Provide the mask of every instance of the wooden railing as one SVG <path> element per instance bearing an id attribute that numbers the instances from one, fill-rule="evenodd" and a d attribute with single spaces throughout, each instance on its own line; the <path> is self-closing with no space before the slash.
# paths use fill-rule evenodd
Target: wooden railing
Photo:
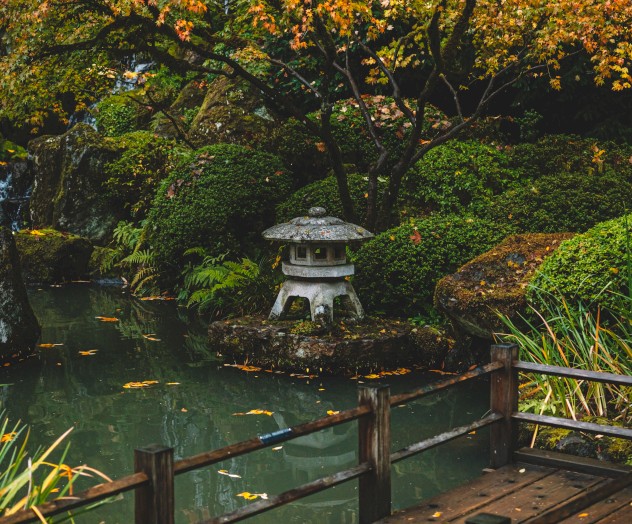
<path id="1" fill-rule="evenodd" d="M 497 468 L 510 462 L 517 443 L 517 422 L 526 422 L 580 430 L 632 440 L 632 429 L 579 422 L 518 412 L 518 371 L 540 373 L 628 386 L 632 386 L 632 377 L 526 363 L 517 360 L 518 352 L 516 345 L 496 345 L 491 348 L 491 362 L 459 375 L 427 385 L 408 393 L 391 396 L 388 386 L 360 386 L 358 392 L 358 407 L 299 425 L 258 436 L 249 440 L 175 461 L 172 448 L 156 445 L 136 450 L 134 457 L 135 473 L 112 482 L 100 484 L 72 497 L 64 497 L 37 507 L 43 516 L 52 516 L 129 491 L 135 490 L 135 524 L 174 524 L 174 482 L 177 475 L 344 423 L 358 419 L 359 463 L 353 467 L 316 480 L 280 494 L 253 503 L 227 514 L 198 523 L 209 524 L 236 522 L 357 478 L 359 482 L 359 523 L 371 523 L 391 513 L 391 464 L 450 441 L 485 426 L 490 426 L 490 467 Z M 455 428 L 391 453 L 390 415 L 392 406 L 404 404 L 463 382 L 490 374 L 490 414 L 467 425 Z M 0 524 L 14 524 L 40 521 L 32 510 L 24 510 L 0 519 Z"/>

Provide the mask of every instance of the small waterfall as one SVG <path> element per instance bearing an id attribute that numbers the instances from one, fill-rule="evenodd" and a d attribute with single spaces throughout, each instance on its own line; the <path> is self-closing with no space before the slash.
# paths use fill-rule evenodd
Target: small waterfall
<path id="1" fill-rule="evenodd" d="M 32 189 L 29 183 L 26 188 L 19 189 L 20 185 L 24 186 L 24 180 L 26 172 L 26 164 L 23 162 L 9 163 L 0 169 L 0 225 L 9 226 L 14 232 L 29 226 L 29 217 L 27 216 L 28 206 L 28 202 L 30 198 Z"/>

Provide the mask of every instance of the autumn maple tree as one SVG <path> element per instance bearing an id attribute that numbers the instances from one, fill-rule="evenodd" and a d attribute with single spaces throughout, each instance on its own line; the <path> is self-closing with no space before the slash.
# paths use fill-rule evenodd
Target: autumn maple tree
<path id="1" fill-rule="evenodd" d="M 368 169 L 367 216 L 362 220 L 369 228 L 388 226 L 393 216 L 401 183 L 411 165 L 432 148 L 452 138 L 482 115 L 497 95 L 519 79 L 545 75 L 554 89 L 563 88 L 558 72 L 561 62 L 570 55 L 584 53 L 592 61 L 594 81 L 620 91 L 632 87 L 629 68 L 632 57 L 632 2 L 624 0 L 356 0 L 2 0 L 0 14 L 6 53 L 1 62 L 4 93 L 20 90 L 25 97 L 24 114 L 36 119 L 51 109 L 61 110 L 50 95 L 38 97 L 35 84 L 71 91 L 77 104 L 87 104 L 96 87 L 105 85 L 116 57 L 142 52 L 174 70 L 202 76 L 211 74 L 239 77 L 255 86 L 278 113 L 297 118 L 319 141 L 329 156 L 347 219 L 358 220 L 350 195 L 340 145 L 332 131 L 332 115 L 337 100 L 352 97 L 377 154 Z M 376 114 L 383 102 L 404 121 L 397 151 L 385 143 Z M 448 125 L 436 127 L 428 134 L 429 103 L 441 92 L 450 94 L 455 116 Z M 307 116 L 316 106 L 319 110 L 317 121 Z M 468 111 L 463 110 L 463 96 L 468 97 Z"/>

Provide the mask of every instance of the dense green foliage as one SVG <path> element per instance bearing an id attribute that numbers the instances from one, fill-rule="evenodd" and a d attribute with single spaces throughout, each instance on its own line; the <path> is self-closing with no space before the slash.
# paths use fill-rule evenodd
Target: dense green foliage
<path id="1" fill-rule="evenodd" d="M 129 207 L 133 216 L 137 219 L 144 218 L 153 199 L 158 185 L 168 174 L 173 167 L 174 155 L 177 151 L 175 141 L 158 137 L 152 133 L 144 131 L 137 131 L 120 136 L 117 142 L 123 151 L 119 158 L 105 165 L 105 172 L 108 177 L 105 184 L 111 194 L 119 200 L 122 206 Z"/>
<path id="2" fill-rule="evenodd" d="M 306 215 L 310 207 L 316 206 L 325 207 L 329 216 L 343 217 L 343 212 L 338 193 L 337 183 L 334 177 L 330 176 L 310 184 L 298 190 L 277 206 L 277 217 L 279 221 L 287 221 L 298 216 Z M 350 193 L 355 205 L 361 211 L 366 208 L 366 195 L 367 182 L 366 177 L 356 174 L 348 175 Z"/>
<path id="3" fill-rule="evenodd" d="M 492 197 L 519 183 L 522 173 L 520 169 L 510 169 L 509 159 L 502 146 L 495 147 L 475 141 L 451 141 L 431 150 L 409 170 L 401 192 L 400 207 L 408 213 L 415 216 L 428 214 L 432 212 L 453 213 L 472 212 L 488 203 Z"/>
<path id="4" fill-rule="evenodd" d="M 148 244 L 155 255 L 159 268 L 178 273 L 183 264 L 183 255 L 186 250 L 195 247 L 206 248 L 210 256 L 217 256 L 225 252 L 236 254 L 252 253 L 253 247 L 261 243 L 261 231 L 275 222 L 275 205 L 287 196 L 290 190 L 291 182 L 279 159 L 271 155 L 236 145 L 220 144 L 206 147 L 184 155 L 168 178 L 164 180 L 158 191 L 147 220 Z"/>
<path id="5" fill-rule="evenodd" d="M 119 136 L 142 128 L 143 124 L 149 120 L 150 112 L 147 107 L 134 100 L 127 94 L 115 94 L 107 97 L 101 100 L 96 106 L 94 112 L 96 120 L 96 125 L 100 133 L 106 136 Z"/>
<path id="6" fill-rule="evenodd" d="M 362 246 L 352 257 L 357 269 L 354 284 L 362 302 L 368 310 L 398 316 L 412 316 L 416 313 L 426 313 L 430 310 L 436 282 L 442 277 L 454 271 L 461 265 L 490 248 L 504 238 L 507 232 L 504 226 L 474 217 L 447 215 L 414 220 L 380 234 Z"/>
<path id="7" fill-rule="evenodd" d="M 632 293 L 631 283 L 632 279 L 632 215 L 625 215 L 620 218 L 601 223 L 584 233 L 562 243 L 558 249 L 543 262 L 532 281 L 532 288 L 529 293 L 529 299 L 537 304 L 539 300 L 538 290 L 554 294 L 560 294 L 573 302 L 582 301 L 588 304 L 597 304 L 614 307 L 620 304 L 620 298 L 617 294 L 628 296 Z"/>

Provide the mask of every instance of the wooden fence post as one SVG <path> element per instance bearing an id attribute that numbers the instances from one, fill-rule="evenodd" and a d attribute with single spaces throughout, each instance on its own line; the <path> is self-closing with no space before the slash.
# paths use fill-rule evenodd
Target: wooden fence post
<path id="1" fill-rule="evenodd" d="M 514 344 L 491 345 L 491 362 L 501 362 L 504 367 L 492 373 L 490 388 L 490 408 L 492 412 L 503 415 L 503 420 L 491 426 L 490 441 L 491 468 L 497 468 L 510 463 L 517 443 L 517 426 L 511 418 L 512 413 L 518 411 L 518 372 L 512 366 L 513 361 L 518 359 L 518 346 Z"/>
<path id="2" fill-rule="evenodd" d="M 391 478 L 390 449 L 391 444 L 390 421 L 390 388 L 386 385 L 375 386 L 360 386 L 358 392 L 358 402 L 360 406 L 369 405 L 372 411 L 369 415 L 361 417 L 358 424 L 359 438 L 359 463 L 368 462 L 373 470 L 359 478 L 359 524 L 368 524 L 391 514 Z"/>
<path id="3" fill-rule="evenodd" d="M 155 444 L 134 451 L 135 472 L 145 472 L 149 478 L 149 485 L 135 489 L 135 524 L 174 524 L 174 473 L 173 448 Z"/>

